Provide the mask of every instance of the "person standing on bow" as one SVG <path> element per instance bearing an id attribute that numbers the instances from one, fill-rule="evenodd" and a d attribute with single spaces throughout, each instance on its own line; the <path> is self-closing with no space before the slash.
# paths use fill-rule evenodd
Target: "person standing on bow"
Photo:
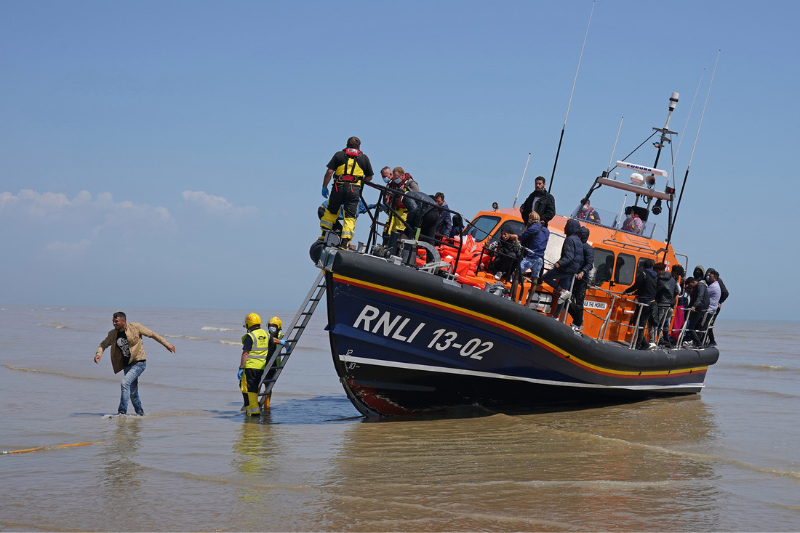
<path id="1" fill-rule="evenodd" d="M 265 367 L 270 354 L 270 349 L 275 344 L 286 345 L 285 339 L 272 336 L 261 328 L 261 317 L 255 313 L 249 313 L 245 319 L 243 326 L 247 329 L 247 333 L 242 337 L 242 353 L 239 368 L 237 375 L 245 404 L 245 410 L 246 416 L 259 416 L 260 408 L 258 397 L 261 379 Z"/>
<path id="2" fill-rule="evenodd" d="M 321 238 L 324 238 L 326 231 L 331 231 L 339 215 L 340 208 L 344 208 L 343 226 L 340 247 L 347 248 L 354 236 L 355 224 L 362 183 L 371 181 L 373 172 L 369 158 L 360 149 L 361 141 L 356 137 L 350 137 L 344 150 L 336 152 L 329 162 L 323 179 L 322 196 L 328 199 L 326 210 L 320 221 L 320 226 L 323 232 Z M 329 194 L 328 185 L 333 177 L 333 191 Z"/>
<path id="3" fill-rule="evenodd" d="M 654 260 L 647 258 L 642 261 L 641 268 L 637 271 L 634 283 L 628 288 L 624 290 L 622 294 L 634 294 L 639 305 L 635 307 L 634 319 L 635 329 L 633 335 L 635 348 L 639 350 L 647 350 L 651 344 L 645 329 L 654 311 L 658 282 L 658 275 L 654 268 Z M 654 328 L 649 331 L 649 336 L 656 337 Z"/>
<path id="4" fill-rule="evenodd" d="M 111 347 L 111 362 L 115 374 L 123 370 L 124 375 L 121 382 L 121 396 L 118 411 L 119 415 L 126 415 L 129 400 L 133 404 L 136 414 L 140 416 L 144 415 L 138 390 L 138 378 L 144 371 L 146 367 L 146 357 L 142 342 L 142 336 L 150 337 L 160 343 L 172 354 L 177 350 L 162 337 L 136 322 L 128 323 L 124 312 L 115 312 L 113 316 L 112 324 L 114 328 L 108 334 L 98 347 L 93 361 L 98 364 L 105 349 Z"/>
<path id="5" fill-rule="evenodd" d="M 535 180 L 535 189 L 527 198 L 520 207 L 521 216 L 523 221 L 527 221 L 532 210 L 539 214 L 542 223 L 545 227 L 556 214 L 555 199 L 545 188 L 546 181 L 543 176 L 538 176 Z M 528 246 L 525 242 L 523 245 Z"/>
<path id="6" fill-rule="evenodd" d="M 441 210 L 440 210 L 439 218 L 435 233 L 443 238 L 449 238 L 453 228 L 453 224 L 450 211 Z M 438 191 L 434 196 L 437 205 L 447 210 L 449 210 L 449 206 L 445 201 L 444 193 Z"/>

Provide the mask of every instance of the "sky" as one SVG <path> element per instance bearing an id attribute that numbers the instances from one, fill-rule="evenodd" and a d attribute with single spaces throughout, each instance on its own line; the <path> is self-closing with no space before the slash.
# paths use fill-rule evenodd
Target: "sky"
<path id="1" fill-rule="evenodd" d="M 587 0 L 563 2 L 338 2 L 70 1 L 3 0 L 0 9 L 0 304 L 251 309 L 292 309 L 299 305 L 318 273 L 308 257 L 308 247 L 319 235 L 317 211 L 325 165 L 351 134 L 359 136 L 376 172 L 383 166 L 403 166 L 429 195 L 442 190 L 450 207 L 470 218 L 496 201 L 503 207 L 512 206 L 528 154 L 532 155 L 520 196 L 530 193 L 535 175 L 550 176 L 593 3 Z M 793 187 L 800 86 L 796 25 L 800 11 L 798 2 L 680 1 L 676 2 L 596 1 L 552 187 L 559 214 L 569 214 L 612 158 L 620 159 L 665 122 L 670 93 L 681 93 L 669 127 L 678 132 L 670 154 L 664 151 L 659 164 L 681 183 L 695 147 L 673 240 L 676 252 L 688 255 L 690 264 L 718 269 L 731 294 L 721 319 L 799 320 L 800 290 L 791 269 L 800 259 L 793 223 L 798 211 Z M 602 189 L 592 197 L 592 206 L 618 212 L 623 195 Z M 656 151 L 648 142 L 628 161 L 651 166 Z M 765 284 L 747 294 L 747 282 L 759 273 Z M 357 224 L 357 238 L 366 238 L 366 218 Z"/>

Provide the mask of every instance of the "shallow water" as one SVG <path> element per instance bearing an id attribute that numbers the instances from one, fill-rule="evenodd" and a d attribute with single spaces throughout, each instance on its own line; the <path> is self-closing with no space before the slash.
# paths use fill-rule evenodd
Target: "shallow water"
<path id="1" fill-rule="evenodd" d="M 111 326 L 112 309 L 6 306 L 0 312 L 0 451 L 44 448 L 0 456 L 0 527 L 7 530 L 347 530 L 359 531 L 522 530 L 798 530 L 800 524 L 800 335 L 797 323 L 719 321 L 720 362 L 711 368 L 702 395 L 564 412 L 502 414 L 476 409 L 450 417 L 373 423 L 362 421 L 344 394 L 332 367 L 322 313 L 315 317 L 274 390 L 271 414 L 260 420 L 245 420 L 239 411 L 242 401 L 236 378 L 243 311 L 127 309 L 128 317 L 170 338 L 178 353 L 171 354 L 147 338 L 148 366 L 139 382 L 146 417 L 102 418 L 116 410 L 120 388 L 106 352 L 99 366 L 92 362 L 94 351 Z M 292 312 L 280 312 L 287 323 Z"/>

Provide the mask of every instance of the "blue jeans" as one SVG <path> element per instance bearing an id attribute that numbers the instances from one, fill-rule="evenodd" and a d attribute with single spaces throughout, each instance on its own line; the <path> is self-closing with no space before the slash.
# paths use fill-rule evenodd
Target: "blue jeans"
<path id="1" fill-rule="evenodd" d="M 146 361 L 141 361 L 128 365 L 123 368 L 124 376 L 121 382 L 121 395 L 118 413 L 122 414 L 126 414 L 128 405 L 129 398 L 137 414 L 143 415 L 144 413 L 139 397 L 138 386 L 138 379 L 146 367 Z"/>

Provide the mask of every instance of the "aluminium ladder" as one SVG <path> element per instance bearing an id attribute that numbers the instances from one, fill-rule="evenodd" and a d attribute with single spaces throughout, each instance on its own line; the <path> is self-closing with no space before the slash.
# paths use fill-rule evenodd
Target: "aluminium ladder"
<path id="1" fill-rule="evenodd" d="M 286 339 L 286 345 L 278 345 L 268 360 L 262 374 L 259 386 L 263 383 L 265 387 L 264 391 L 259 393 L 259 403 L 263 407 L 277 380 L 285 366 L 288 359 L 304 331 L 309 321 L 326 290 L 325 271 L 321 270 L 305 299 L 303 305 L 299 308 L 287 330 Z"/>

